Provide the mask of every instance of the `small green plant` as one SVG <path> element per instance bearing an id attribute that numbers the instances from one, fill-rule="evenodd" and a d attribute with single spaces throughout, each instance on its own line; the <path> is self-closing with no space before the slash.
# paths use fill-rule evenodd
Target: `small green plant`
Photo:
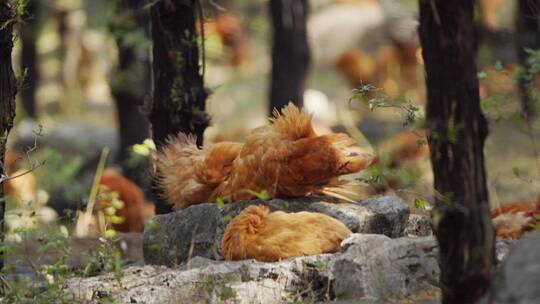
<path id="1" fill-rule="evenodd" d="M 245 189 L 244 192 L 245 192 L 256 197 L 256 198 L 260 200 L 265 201 L 269 200 L 269 196 L 268 191 L 264 190 L 259 191 L 259 192 L 251 190 L 252 189 Z"/>
<path id="2" fill-rule="evenodd" d="M 426 210 L 427 208 L 427 204 L 425 200 L 421 198 L 415 198 L 414 203 L 415 207 L 422 210 Z"/>
<path id="3" fill-rule="evenodd" d="M 99 241 L 98 246 L 87 255 L 88 261 L 87 266 L 82 269 L 81 275 L 86 276 L 91 276 L 106 272 L 114 272 L 119 283 L 123 277 L 123 273 L 122 269 L 123 263 L 120 251 L 116 245 L 117 240 L 119 239 L 115 238 L 102 237 L 97 240 Z"/>
<path id="4" fill-rule="evenodd" d="M 145 139 L 142 143 L 131 146 L 129 153 L 129 157 L 126 161 L 126 165 L 129 167 L 134 168 L 145 162 L 147 162 L 149 158 L 151 153 L 156 150 L 156 145 L 152 139 Z"/>
<path id="5" fill-rule="evenodd" d="M 205 282 L 206 289 L 209 294 L 211 294 L 215 293 L 222 302 L 226 302 L 228 301 L 236 298 L 236 291 L 232 288 L 228 286 L 227 287 L 227 282 L 215 282 L 213 278 L 208 278 Z"/>
<path id="6" fill-rule="evenodd" d="M 14 12 L 14 13 L 13 17 L 2 24 L 0 24 L 0 30 L 2 30 L 8 26 L 12 25 L 13 24 L 19 24 L 24 23 L 25 15 L 27 11 L 27 6 L 28 0 L 11 0 L 10 2 L 13 8 Z"/>
<path id="7" fill-rule="evenodd" d="M 225 204 L 230 203 L 230 199 L 228 197 L 222 198 L 223 197 L 218 197 L 215 202 L 216 207 L 220 208 L 224 207 Z"/>
<path id="8" fill-rule="evenodd" d="M 405 98 L 404 97 L 396 98 L 392 98 L 385 94 L 382 89 L 376 87 L 371 84 L 366 84 L 352 90 L 352 95 L 348 102 L 357 101 L 361 101 L 366 102 L 370 111 L 373 111 L 379 108 L 392 108 L 400 110 L 404 115 L 403 126 L 420 126 L 423 122 L 423 117 L 420 111 L 420 107 L 414 104 Z"/>

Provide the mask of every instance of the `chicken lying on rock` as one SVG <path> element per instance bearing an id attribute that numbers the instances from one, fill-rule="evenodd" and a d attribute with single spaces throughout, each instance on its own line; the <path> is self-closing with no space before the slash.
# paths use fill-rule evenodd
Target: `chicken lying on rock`
<path id="1" fill-rule="evenodd" d="M 535 225 L 540 225 L 540 220 L 538 217 L 540 214 L 540 195 L 536 202 L 513 202 L 504 204 L 501 206 L 492 210 L 491 215 L 494 228 L 497 236 L 504 239 L 515 239 L 521 237 L 524 233 L 533 229 Z"/>
<path id="2" fill-rule="evenodd" d="M 228 224 L 222 242 L 222 254 L 226 260 L 233 260 L 254 259 L 266 262 L 273 262 L 292 257 L 336 252 L 340 248 L 340 243 L 352 233 L 345 225 L 338 220 L 324 214 L 309 212 L 287 213 L 281 211 L 271 212 L 269 208 L 261 205 L 252 205 L 245 209 Z"/>
<path id="3" fill-rule="evenodd" d="M 171 139 L 155 156 L 158 180 L 167 201 L 179 209 L 185 208 L 191 205 L 213 201 L 218 198 L 225 198 L 232 202 L 254 197 L 254 192 L 266 190 L 271 198 L 299 197 L 311 194 L 330 194 L 339 195 L 339 189 L 345 182 L 339 180 L 339 176 L 358 172 L 371 164 L 372 156 L 363 153 L 355 146 L 352 138 L 345 134 L 334 134 L 318 136 L 313 129 L 311 116 L 290 103 L 280 113 L 276 111 L 269 124 L 255 129 L 248 135 L 244 144 L 228 142 L 222 142 L 200 149 L 195 145 L 195 138 L 181 134 Z"/>

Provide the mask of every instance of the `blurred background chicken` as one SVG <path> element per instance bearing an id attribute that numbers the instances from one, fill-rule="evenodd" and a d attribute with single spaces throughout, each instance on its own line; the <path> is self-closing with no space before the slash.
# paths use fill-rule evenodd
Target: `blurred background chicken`
<path id="1" fill-rule="evenodd" d="M 4 181 L 2 184 L 7 200 L 7 205 L 5 219 L 8 231 L 8 240 L 14 236 L 9 233 L 18 229 L 23 229 L 34 228 L 43 223 L 50 223 L 56 220 L 58 216 L 54 210 L 46 205 L 48 201 L 48 195 L 43 191 L 38 188 L 36 178 L 33 171 L 25 167 L 33 165 L 28 164 L 29 160 L 26 154 L 19 150 L 15 149 L 8 149 L 5 154 L 4 163 L 5 173 L 10 179 Z M 36 164 L 33 169 L 39 169 Z M 20 240 L 17 236 L 16 240 Z"/>
<path id="2" fill-rule="evenodd" d="M 260 205 L 250 206 L 244 210 L 229 223 L 224 234 L 221 247 L 223 257 L 227 260 L 255 259 L 259 261 L 273 262 L 292 257 L 336 252 L 339 248 L 341 242 L 352 233 L 342 222 L 323 214 L 311 212 L 286 213 L 281 211 L 271 212 L 268 207 Z"/>
<path id="3" fill-rule="evenodd" d="M 223 46 L 225 55 L 231 65 L 237 68 L 243 67 L 247 64 L 249 59 L 248 40 L 247 35 L 243 27 L 239 18 L 233 14 L 225 12 L 219 12 L 209 21 L 205 22 L 204 27 L 205 35 L 217 35 L 220 41 Z"/>
<path id="4" fill-rule="evenodd" d="M 343 75 L 352 89 L 362 85 L 371 84 L 379 88 L 384 89 L 384 92 L 390 96 L 395 97 L 410 90 L 420 91 L 419 85 L 417 69 L 420 63 L 420 49 L 417 43 L 413 41 L 407 42 L 396 42 L 383 46 L 376 50 L 374 54 L 370 54 L 358 48 L 348 50 L 338 57 L 334 64 L 335 68 Z"/>
<path id="5" fill-rule="evenodd" d="M 497 236 L 504 239 L 515 239 L 521 237 L 526 232 L 534 229 L 535 225 L 540 225 L 540 197 L 539 195 L 536 202 L 520 201 L 502 204 L 493 210 L 491 214 L 492 220 Z"/>
<path id="6" fill-rule="evenodd" d="M 208 202 L 220 197 L 235 201 L 254 197 L 253 192 L 267 191 L 270 197 L 298 197 L 316 193 L 344 197 L 340 192 L 340 187 L 344 182 L 338 180 L 339 176 L 358 172 L 370 164 L 372 158 L 354 144 L 354 140 L 345 134 L 333 134 L 318 136 L 313 129 L 310 115 L 299 109 L 291 103 L 282 110 L 281 114 L 277 112 L 269 125 L 254 129 L 247 137 L 244 144 L 224 142 L 200 149 L 195 144 L 194 138 L 181 135 L 173 139 L 156 155 L 155 160 L 159 180 L 167 201 L 179 209 L 184 208 L 192 204 Z"/>
<path id="7" fill-rule="evenodd" d="M 109 216 L 109 223 L 116 231 L 123 232 L 142 232 L 144 229 L 144 224 L 146 219 L 154 215 L 153 205 L 145 200 L 143 191 L 134 183 L 122 175 L 116 169 L 108 168 L 104 170 L 100 180 L 100 186 L 99 200 L 97 209 Z"/>
<path id="8" fill-rule="evenodd" d="M 415 188 L 413 189 L 431 188 L 432 177 L 429 159 L 429 149 L 424 131 L 406 131 L 398 133 L 377 145 L 377 154 L 372 165 L 366 170 L 362 172 L 362 176 L 367 176 L 371 188 L 368 192 L 370 195 L 383 194 L 399 195 L 408 201 L 414 200 L 414 193 L 409 193 L 403 192 L 400 190 Z M 361 176 L 361 180 L 366 179 Z"/>

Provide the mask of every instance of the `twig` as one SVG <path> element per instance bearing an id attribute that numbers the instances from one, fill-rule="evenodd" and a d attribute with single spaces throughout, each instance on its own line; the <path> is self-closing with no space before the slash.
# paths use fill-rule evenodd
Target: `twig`
<path id="1" fill-rule="evenodd" d="M 215 8 L 220 11 L 227 11 L 227 9 L 223 6 L 222 6 L 214 1 L 213 0 L 209 0 L 209 4 L 213 6 Z"/>
<path id="2" fill-rule="evenodd" d="M 99 187 L 99 182 L 104 169 L 107 157 L 109 153 L 109 147 L 104 147 L 101 153 L 99 161 L 97 166 L 95 175 L 85 212 L 80 215 L 77 221 L 76 226 L 76 231 L 75 233 L 77 237 L 86 237 L 88 234 L 89 226 L 94 207 L 95 205 Z"/>
<path id="3" fill-rule="evenodd" d="M 42 135 L 42 129 L 43 129 L 41 125 L 39 125 L 39 129 L 32 132 L 35 134 L 34 138 L 34 142 L 33 146 L 29 148 L 26 152 L 27 161 L 31 168 L 14 176 L 2 175 L 0 177 L 0 185 L 5 181 L 11 180 L 20 177 L 29 173 L 44 165 L 46 161 L 37 162 L 32 159 L 31 154 L 38 148 L 37 141 L 38 137 Z M 0 166 L 3 172 L 7 172 L 3 162 L 0 159 Z"/>
<path id="4" fill-rule="evenodd" d="M 0 280 L 5 287 L 7 287 L 8 290 L 12 290 L 12 288 L 8 281 L 6 280 L 2 274 L 0 274 Z"/>
<path id="5" fill-rule="evenodd" d="M 196 0 L 199 17 L 199 21 L 201 30 L 201 51 L 202 71 L 202 75 L 203 79 L 204 79 L 206 72 L 206 62 L 205 43 L 204 14 L 203 7 L 201 3 L 201 0 Z"/>

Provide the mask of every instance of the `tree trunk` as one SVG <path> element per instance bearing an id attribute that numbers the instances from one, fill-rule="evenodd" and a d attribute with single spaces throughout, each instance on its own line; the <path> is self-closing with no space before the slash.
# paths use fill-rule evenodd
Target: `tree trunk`
<path id="1" fill-rule="evenodd" d="M 180 132 L 197 135 L 197 145 L 202 145 L 203 133 L 209 122 L 209 118 L 205 111 L 205 102 L 208 94 L 203 84 L 203 75 L 199 62 L 200 54 L 195 26 L 196 22 L 196 14 L 199 0 L 169 0 L 156 2 L 150 10 L 152 40 L 153 44 L 153 101 L 150 116 L 152 127 L 152 136 L 158 148 L 165 143 L 167 138 Z M 171 212 L 171 207 L 162 203 L 156 203 L 156 213 L 162 213 Z"/>
<path id="2" fill-rule="evenodd" d="M 532 66 L 526 62 L 529 55 L 525 50 L 527 48 L 535 50 L 540 48 L 540 0 L 519 0 L 518 5 L 516 23 L 516 44 L 519 63 L 527 70 Z M 535 107 L 533 97 L 531 93 L 532 85 L 534 79 L 527 79 L 524 75 L 520 75 L 518 82 L 522 104 L 522 112 L 526 119 L 529 119 L 535 116 Z"/>
<path id="3" fill-rule="evenodd" d="M 483 152 L 485 139 L 488 133 L 486 120 L 480 108 L 477 72 L 475 63 L 476 47 L 475 27 L 473 21 L 473 1 L 465 0 L 448 1 L 444 0 L 420 0 L 420 22 L 419 33 L 424 57 L 428 100 L 427 105 L 427 122 L 431 161 L 433 166 L 435 189 L 438 193 L 433 218 L 435 233 L 440 246 L 441 266 L 440 284 L 443 291 L 443 303 L 474 303 L 487 289 L 494 260 L 494 235 L 490 217 Z"/>
<path id="4" fill-rule="evenodd" d="M 24 25 L 21 30 L 21 39 L 22 43 L 21 52 L 21 70 L 25 72 L 24 86 L 21 92 L 22 107 L 29 117 L 35 119 L 37 114 L 35 95 L 39 79 L 36 45 L 39 19 L 38 21 L 39 4 L 39 0 L 30 0 L 27 5 L 26 20 Z"/>
<path id="5" fill-rule="evenodd" d="M 111 20 L 110 29 L 116 39 L 119 51 L 119 65 L 112 84 L 112 94 L 115 99 L 119 128 L 120 147 L 117 161 L 122 167 L 124 175 L 133 181 L 144 189 L 149 188 L 148 172 L 149 168 L 148 160 L 136 163 L 130 163 L 131 149 L 134 144 L 139 144 L 150 137 L 149 121 L 142 111 L 145 97 L 150 95 L 150 73 L 149 50 L 146 46 L 149 38 L 148 28 L 149 20 L 144 6 L 145 0 L 121 0 L 116 2 L 115 9 L 117 20 Z M 140 37 L 140 41 L 129 41 L 126 37 Z"/>
<path id="6" fill-rule="evenodd" d="M 302 0 L 289 1 L 285 0 L 270 0 L 270 6 L 273 28 L 272 69 L 272 73 L 270 95 L 270 114 L 274 108 L 279 110 L 291 101 L 299 106 L 303 106 L 303 97 L 310 59 L 310 52 L 307 37 L 306 21 L 309 10 L 308 0 Z"/>
<path id="7" fill-rule="evenodd" d="M 8 1 L 0 0 L 0 159 L 2 166 L 0 166 L 0 178 L 5 176 L 4 158 L 6 149 L 6 143 L 8 135 L 13 125 L 13 121 L 15 116 L 15 97 L 17 89 L 16 84 L 16 79 L 12 67 L 11 57 L 13 45 L 13 33 L 12 35 L 14 12 Z M 5 196 L 3 190 L 3 182 L 0 185 L 0 242 L 3 242 L 4 237 Z M 3 269 L 4 261 L 2 252 L 0 252 L 0 270 Z"/>

